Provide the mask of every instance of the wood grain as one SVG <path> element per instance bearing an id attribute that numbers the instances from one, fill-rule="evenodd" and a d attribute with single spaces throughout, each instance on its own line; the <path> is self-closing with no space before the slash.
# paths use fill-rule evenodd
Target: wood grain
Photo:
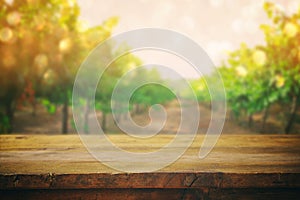
<path id="1" fill-rule="evenodd" d="M 220 194 L 226 194 L 233 197 L 247 195 L 254 198 L 259 196 L 253 195 L 253 191 L 271 198 L 276 198 L 282 195 L 296 198 L 299 194 L 300 184 L 300 136 L 296 135 L 222 135 L 213 151 L 204 159 L 198 159 L 199 148 L 202 143 L 204 136 L 198 135 L 193 143 L 183 156 L 174 163 L 158 171 L 149 173 L 126 173 L 114 170 L 100 163 L 89 154 L 77 135 L 0 135 L 0 195 L 4 197 L 13 197 L 12 193 L 18 192 L 33 197 L 39 194 L 49 193 L 50 196 L 61 190 L 60 195 L 75 190 L 74 194 L 90 195 L 87 199 L 98 199 L 93 197 L 99 195 L 104 199 L 102 193 L 114 195 L 123 193 L 130 199 L 140 199 L 144 194 L 148 194 L 149 199 L 156 199 L 167 196 L 177 199 L 183 195 L 185 199 L 200 199 L 206 197 L 210 199 L 228 199 Z M 149 140 L 132 138 L 125 135 L 117 134 L 108 136 L 116 144 L 127 151 L 140 152 L 155 151 L 172 140 L 173 135 L 159 135 Z"/>

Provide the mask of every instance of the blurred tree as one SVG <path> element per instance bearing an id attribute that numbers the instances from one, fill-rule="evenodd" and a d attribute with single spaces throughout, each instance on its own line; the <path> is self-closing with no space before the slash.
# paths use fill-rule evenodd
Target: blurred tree
<path id="1" fill-rule="evenodd" d="M 284 12 L 280 7 L 273 3 L 265 2 L 264 8 L 268 16 L 272 21 L 272 24 L 260 26 L 265 35 L 265 44 L 249 48 L 246 44 L 242 43 L 239 49 L 229 53 L 228 59 L 218 70 L 222 75 L 226 91 L 226 96 L 229 105 L 237 120 L 247 115 L 250 127 L 252 123 L 252 115 L 259 112 L 263 112 L 261 131 L 263 130 L 268 116 L 270 106 L 276 104 L 280 105 L 283 113 L 288 106 L 289 110 L 286 114 L 284 128 L 284 133 L 289 133 L 296 118 L 297 111 L 299 111 L 300 95 L 300 8 L 299 6 L 298 12 L 288 16 Z M 207 80 L 213 79 L 214 75 L 202 77 L 200 80 L 194 81 L 191 84 L 198 97 L 198 101 L 210 101 L 209 92 L 205 84 Z"/>
<path id="2" fill-rule="evenodd" d="M 289 16 L 285 14 L 283 10 L 273 3 L 265 2 L 264 8 L 269 17 L 274 23 L 270 25 L 261 25 L 261 29 L 264 31 L 266 43 L 265 51 L 267 55 L 268 61 L 267 66 L 271 72 L 272 76 L 269 77 L 270 83 L 277 90 L 270 94 L 271 99 L 277 99 L 281 105 L 289 107 L 290 109 L 286 116 L 286 121 L 284 129 L 285 133 L 289 133 L 295 120 L 296 114 L 298 110 L 300 101 L 300 42 L 300 4 L 297 12 Z"/>
<path id="3" fill-rule="evenodd" d="M 17 100 L 21 97 L 21 101 L 28 100 L 28 95 L 23 95 L 30 89 L 34 90 L 30 96 L 34 111 L 36 97 L 49 99 L 50 101 L 43 101 L 52 112 L 54 107 L 49 105 L 62 104 L 62 133 L 68 132 L 68 109 L 74 77 L 80 64 L 88 53 L 88 51 L 101 41 L 110 36 L 112 28 L 116 25 L 118 18 L 112 18 L 104 22 L 101 26 L 97 26 L 89 29 L 83 29 L 82 22 L 78 20 L 79 12 L 79 8 L 75 0 L 64 1 L 56 0 L 33 0 L 29 1 L 18 0 L 8 1 L 0 0 L 0 58 L 1 69 L 0 78 L 0 121 L 2 129 L 1 132 L 6 131 L 11 132 L 13 129 L 13 119 Z"/>
<path id="4" fill-rule="evenodd" d="M 161 77 L 158 71 L 154 68 L 153 68 L 149 70 L 146 69 L 138 71 L 140 72 L 132 79 L 132 84 L 138 83 L 141 81 L 138 79 L 144 79 L 149 84 L 146 84 L 138 88 L 133 94 L 130 100 L 132 105 L 134 105 L 135 109 L 134 113 L 137 114 L 142 112 L 148 109 L 151 105 L 158 104 L 164 104 L 174 99 L 175 95 L 172 91 L 167 88 L 168 86 L 168 82 Z"/>
<path id="5" fill-rule="evenodd" d="M 265 67 L 266 63 L 266 55 L 264 51 L 265 47 L 259 46 L 251 49 L 245 44 L 241 44 L 240 49 L 232 52 L 229 55 L 228 61 L 229 67 L 225 65 L 219 69 L 223 77 L 224 82 L 227 92 L 227 99 L 232 111 L 237 118 L 237 119 L 241 119 L 245 116 L 248 116 L 248 123 L 250 127 L 252 123 L 252 114 L 265 110 L 263 126 L 264 126 L 269 108 L 271 104 L 278 100 L 269 96 L 277 90 L 271 86 L 269 78 L 271 74 L 269 69 Z"/>
<path id="6" fill-rule="evenodd" d="M 130 70 L 135 68 L 142 64 L 142 61 L 138 57 L 131 53 L 126 53 L 128 54 L 123 55 L 112 62 L 103 75 L 99 81 L 99 85 L 96 92 L 96 109 L 98 108 L 102 113 L 102 127 L 103 131 L 106 131 L 107 115 L 109 113 L 111 113 L 111 103 L 112 94 L 116 85 L 122 76 Z M 116 112 L 117 116 L 117 122 L 120 118 L 122 113 L 126 113 L 126 109 L 121 109 L 123 106 L 122 101 L 115 102 L 113 103 L 118 103 Z M 110 52 L 113 57 L 120 54 L 119 52 L 123 52 L 127 47 L 125 45 L 121 45 L 115 52 Z M 126 88 L 123 89 L 126 90 Z"/>
<path id="7" fill-rule="evenodd" d="M 90 54 L 83 67 L 80 72 L 82 78 L 76 87 L 76 94 L 81 96 L 77 99 L 76 97 L 75 108 L 77 110 L 84 110 L 84 113 L 80 112 L 77 112 L 81 119 L 77 121 L 77 125 L 81 131 L 88 133 L 90 132 L 89 117 L 90 111 L 95 108 L 96 110 L 101 111 L 101 116 L 102 120 L 101 125 L 102 130 L 106 132 L 107 114 L 111 113 L 112 94 L 117 83 L 125 73 L 141 64 L 141 60 L 128 51 L 127 53 L 128 47 L 123 44 L 119 46 L 110 41 L 101 44 L 100 48 L 95 48 L 92 54 Z M 91 80 L 98 80 L 96 91 L 94 91 L 94 87 Z M 118 116 L 126 111 L 125 110 L 119 111 L 117 111 Z M 107 67 L 105 63 L 110 63 Z M 127 52 L 123 55 L 123 51 Z M 101 72 L 101 75 L 96 73 Z"/>

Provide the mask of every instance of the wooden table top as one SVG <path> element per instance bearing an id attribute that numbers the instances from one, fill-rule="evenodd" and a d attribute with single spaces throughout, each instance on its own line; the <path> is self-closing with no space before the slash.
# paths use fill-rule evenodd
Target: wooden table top
<path id="1" fill-rule="evenodd" d="M 78 135 L 0 135 L 0 189 L 15 188 L 86 188 L 100 187 L 113 188 L 173 188 L 196 187 L 246 188 L 253 187 L 300 187 L 300 135 L 222 135 L 209 155 L 203 159 L 198 159 L 199 148 L 203 140 L 204 135 L 198 135 L 188 150 L 174 163 L 156 172 L 144 173 L 126 173 L 114 170 L 102 164 L 90 155 L 81 141 Z M 119 134 L 113 134 L 108 137 L 117 145 L 129 151 L 138 152 L 145 152 L 154 151 L 172 140 L 173 135 L 158 135 L 148 140 L 144 139 L 135 139 Z"/>

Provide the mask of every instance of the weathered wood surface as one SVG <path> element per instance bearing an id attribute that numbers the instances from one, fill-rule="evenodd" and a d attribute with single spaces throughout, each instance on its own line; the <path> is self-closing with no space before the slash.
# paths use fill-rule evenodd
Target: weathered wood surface
<path id="1" fill-rule="evenodd" d="M 167 199 L 163 197 L 171 199 L 197 199 L 201 198 L 222 199 L 245 197 L 245 193 L 251 199 L 288 197 L 293 200 L 299 198 L 300 180 L 300 136 L 296 135 L 225 135 L 221 136 L 216 146 L 206 158 L 201 160 L 198 158 L 199 148 L 203 140 L 203 136 L 197 136 L 192 145 L 178 161 L 159 171 L 148 173 L 125 173 L 116 171 L 102 164 L 93 158 L 87 151 L 77 135 L 0 135 L 0 197 L 18 199 L 19 195 L 34 199 L 48 194 L 53 199 L 63 199 L 67 194 L 70 199 L 109 199 L 114 195 L 115 199 L 125 199 L 121 197 L 136 199 Z M 117 145 L 129 151 L 138 152 L 154 151 L 172 140 L 173 135 L 159 135 L 149 140 L 143 139 L 135 139 L 122 135 L 109 135 L 110 139 Z"/>

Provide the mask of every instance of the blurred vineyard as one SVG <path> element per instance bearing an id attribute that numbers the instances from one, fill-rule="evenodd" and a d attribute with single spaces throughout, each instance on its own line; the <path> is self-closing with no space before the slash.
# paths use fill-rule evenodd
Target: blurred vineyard
<path id="1" fill-rule="evenodd" d="M 44 0 L 25 1 L 21 0 L 8 1 L 0 0 L 0 92 L 0 133 L 14 132 L 14 114 L 20 110 L 29 108 L 32 116 L 38 115 L 37 108 L 41 105 L 51 114 L 61 111 L 61 133 L 67 133 L 71 122 L 70 113 L 73 85 L 78 70 L 80 65 L 96 45 L 110 37 L 114 28 L 118 23 L 118 17 L 111 17 L 98 26 L 88 27 L 79 19 L 80 10 L 76 1 Z M 213 81 L 218 73 L 222 75 L 226 93 L 228 106 L 232 118 L 239 124 L 247 123 L 249 127 L 253 126 L 257 114 L 261 115 L 262 131 L 271 112 L 274 108 L 278 111 L 277 118 L 282 124 L 283 132 L 290 133 L 294 124 L 299 122 L 300 84 L 300 10 L 295 14 L 288 16 L 277 6 L 271 3 L 265 3 L 264 8 L 270 19 L 270 24 L 260 26 L 265 35 L 265 43 L 251 48 L 245 44 L 241 44 L 239 49 L 228 53 L 228 57 L 214 74 L 189 81 L 200 104 L 209 105 L 211 97 L 206 84 L 208 80 Z M 129 70 L 142 65 L 142 60 L 133 54 L 130 53 L 111 63 L 104 76 L 99 83 L 102 86 L 97 88 L 95 96 L 95 109 L 102 113 L 102 129 L 106 129 L 106 115 L 111 112 L 111 97 L 114 87 L 120 78 Z M 175 94 L 160 85 L 150 85 L 139 88 L 130 100 L 130 108 L 133 113 L 139 113 L 145 111 L 152 105 L 158 103 L 166 104 L 174 100 Z M 86 107 L 84 117 L 85 131 L 89 133 L 88 116 L 91 111 L 91 96 L 87 93 L 80 103 Z M 161 75 L 154 69 L 145 70 L 132 79 L 137 83 L 139 78 L 147 77 L 151 80 L 155 79 L 162 81 Z M 114 47 L 109 45 L 105 52 L 106 59 L 113 58 L 117 51 L 127 46 Z M 184 90 L 179 93 L 185 98 L 189 99 Z"/>
<path id="2" fill-rule="evenodd" d="M 62 114 L 62 124 L 61 133 L 68 133 L 69 115 L 73 85 L 75 77 L 80 65 L 94 47 L 106 39 L 111 35 L 113 28 L 118 24 L 118 17 L 113 17 L 105 21 L 99 26 L 88 28 L 78 18 L 80 11 L 76 1 L 63 1 L 55 0 L 45 1 L 41 0 L 31 1 L 16 0 L 11 3 L 1 0 L 0 21 L 0 50 L 1 62 L 0 85 L 1 89 L 0 94 L 0 132 L 12 132 L 14 129 L 14 116 L 16 111 L 31 107 L 32 115 L 36 115 L 36 106 L 41 104 L 48 110 L 49 114 L 54 114 L 59 107 Z M 111 111 L 110 106 L 110 97 L 115 84 L 122 75 L 130 69 L 142 64 L 141 60 L 132 54 L 128 54 L 114 61 L 108 69 L 101 81 L 102 87 L 98 88 L 96 92 L 96 109 L 102 111 L 103 127 L 105 130 L 105 115 Z M 131 100 L 132 104 L 140 104 L 140 107 L 145 107 L 152 104 L 154 99 L 158 102 L 164 102 L 173 95 L 169 92 L 159 93 L 154 90 L 152 86 L 142 88 Z M 159 74 L 154 70 L 150 70 L 136 76 L 143 77 L 151 77 L 156 79 L 160 79 Z M 113 47 L 107 47 L 105 54 L 105 58 L 112 58 L 118 49 L 113 51 Z M 89 98 L 82 99 L 82 104 L 89 108 Z M 86 109 L 85 117 L 89 115 L 89 109 Z M 117 48 L 127 48 L 123 46 Z M 88 126 L 86 130 L 88 133 Z"/>
<path id="3" fill-rule="evenodd" d="M 226 94 L 227 102 L 232 116 L 237 122 L 241 123 L 246 122 L 250 129 L 253 126 L 254 116 L 259 114 L 263 116 L 260 118 L 261 124 L 260 130 L 263 131 L 271 111 L 276 111 L 271 115 L 276 115 L 275 117 L 281 124 L 282 133 L 290 133 L 294 123 L 299 123 L 300 83 L 300 8 L 298 12 L 288 17 L 280 7 L 272 3 L 264 3 L 264 9 L 271 22 L 270 24 L 263 24 L 259 26 L 265 35 L 265 43 L 251 48 L 244 43 L 241 44 L 239 49 L 228 53 L 228 57 L 218 69 L 214 75 L 203 77 L 199 80 L 195 80 L 190 83 L 197 95 L 200 102 L 210 102 L 210 95 L 206 85 L 207 80 L 213 81 L 217 73 L 220 73 L 223 78 Z"/>

